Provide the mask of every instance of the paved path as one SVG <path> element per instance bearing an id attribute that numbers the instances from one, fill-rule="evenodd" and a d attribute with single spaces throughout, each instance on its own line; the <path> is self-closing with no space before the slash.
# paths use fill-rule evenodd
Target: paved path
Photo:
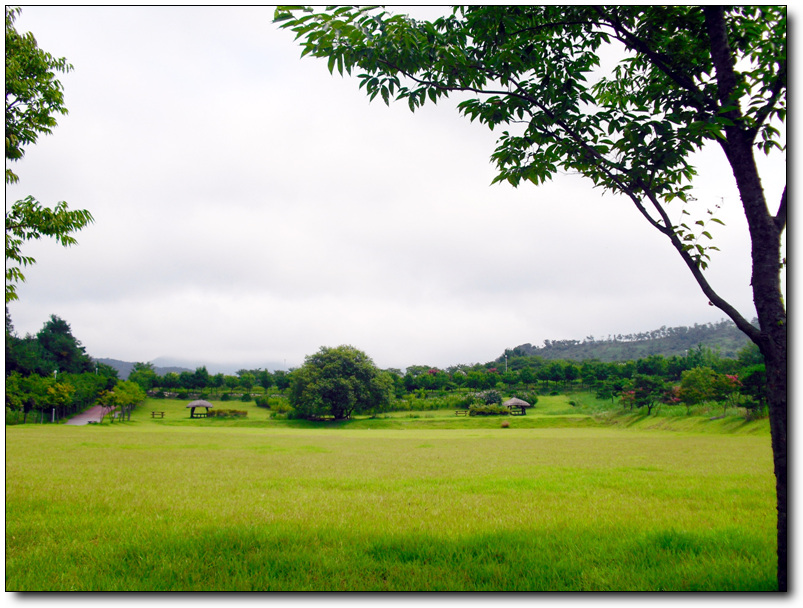
<path id="1" fill-rule="evenodd" d="M 84 412 L 75 416 L 68 420 L 67 420 L 65 424 L 72 425 L 85 425 L 91 422 L 100 422 L 102 414 L 102 406 L 97 405 L 90 408 Z"/>

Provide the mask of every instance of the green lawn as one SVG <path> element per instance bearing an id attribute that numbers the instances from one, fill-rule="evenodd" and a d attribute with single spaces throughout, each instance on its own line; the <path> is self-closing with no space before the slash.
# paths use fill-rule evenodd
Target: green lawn
<path id="1" fill-rule="evenodd" d="M 132 422 L 85 426 L 25 425 L 6 428 L 6 590 L 767 590 L 775 587 L 774 526 L 774 483 L 768 432 L 759 422 L 749 429 L 689 430 L 640 430 L 645 421 L 622 419 L 621 424 L 558 414 L 509 418 L 512 428 L 500 429 L 500 420 L 456 418 L 453 411 L 407 413 L 340 423 L 311 423 L 269 419 L 269 412 L 248 404 L 224 401 L 219 407 L 248 410 L 248 421 L 190 420 L 185 401 L 149 401 L 132 416 Z M 149 418 L 153 408 L 168 412 L 164 421 Z M 539 426 L 539 420 L 559 421 L 564 426 Z"/>

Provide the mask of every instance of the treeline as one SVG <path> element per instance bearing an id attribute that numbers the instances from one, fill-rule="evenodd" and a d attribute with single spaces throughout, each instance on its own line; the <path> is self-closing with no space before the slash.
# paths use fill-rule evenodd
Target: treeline
<path id="1" fill-rule="evenodd" d="M 6 423 L 28 422 L 30 416 L 38 422 L 53 421 L 78 413 L 93 405 L 103 405 L 105 413 L 114 412 L 130 415 L 131 408 L 144 400 L 145 395 L 138 385 L 128 382 L 120 382 L 116 369 L 93 360 L 74 336 L 68 323 L 53 314 L 36 335 L 17 336 L 7 309 L 5 353 L 6 360 L 5 391 Z"/>
<path id="2" fill-rule="evenodd" d="M 651 393 L 678 391 L 684 377 L 688 378 L 693 370 L 706 369 L 714 375 L 706 373 L 709 378 L 735 377 L 742 386 L 744 378 L 750 399 L 748 405 L 761 409 L 765 404 L 763 389 L 763 358 L 755 344 L 749 343 L 740 350 L 735 358 L 725 357 L 719 352 L 700 344 L 682 355 L 651 355 L 633 360 L 607 362 L 594 359 L 582 361 L 564 360 L 551 360 L 538 356 L 510 353 L 506 360 L 471 366 L 458 366 L 444 370 L 422 366 L 408 368 L 405 375 L 396 379 L 406 392 L 421 391 L 447 391 L 464 387 L 477 390 L 502 389 L 510 393 L 516 389 L 535 389 L 541 392 L 583 390 L 595 392 L 598 398 L 613 400 L 628 392 L 639 379 L 650 378 L 652 386 Z M 687 392 L 687 401 L 702 402 L 700 397 L 691 398 Z M 669 394 L 661 396 L 670 401 Z"/>
<path id="3" fill-rule="evenodd" d="M 516 396 L 590 390 L 600 399 L 619 400 L 626 408 L 646 407 L 649 412 L 660 403 L 691 405 L 707 401 L 726 402 L 760 413 L 766 405 L 763 359 L 757 348 L 749 343 L 730 357 L 700 343 L 680 354 L 653 354 L 624 361 L 555 359 L 533 354 L 525 349 L 511 349 L 497 360 L 485 364 L 459 365 L 444 369 L 421 365 L 410 366 L 406 370 L 392 369 L 383 370 L 392 381 L 392 393 L 398 407 L 430 397 L 442 397 L 466 392 L 499 391 Z M 299 370 L 240 369 L 235 375 L 210 374 L 205 366 L 189 371 L 158 374 L 152 363 L 135 363 L 127 381 L 120 382 L 116 369 L 93 360 L 73 336 L 68 323 L 53 315 L 39 333 L 21 338 L 16 336 L 7 311 L 6 318 L 6 398 L 7 418 L 25 422 L 32 410 L 58 418 L 78 412 L 97 402 L 130 413 L 130 404 L 122 402 L 141 400 L 148 394 L 155 397 L 202 398 L 216 396 L 222 400 L 257 400 L 257 405 L 268 406 L 287 404 L 283 398 L 270 404 L 271 390 L 275 388 L 283 397 Z M 678 328 L 662 329 L 650 334 L 655 341 L 687 334 Z M 724 331 L 726 325 L 722 323 L 705 330 Z"/>
<path id="4" fill-rule="evenodd" d="M 9 314 L 6 309 L 6 340 L 5 347 L 6 369 L 5 388 L 6 422 L 27 422 L 30 415 L 35 412 L 38 416 L 37 420 L 56 420 L 79 412 L 95 404 L 102 395 L 113 390 L 118 381 L 117 372 L 111 367 L 95 364 L 82 345 L 72 334 L 69 324 L 53 314 L 36 335 L 17 336 Z"/>
<path id="5" fill-rule="evenodd" d="M 719 352 L 726 358 L 735 358 L 739 350 L 745 347 L 748 340 L 732 321 L 724 320 L 717 323 L 697 324 L 691 327 L 684 326 L 670 327 L 663 326 L 658 329 L 639 333 L 609 335 L 605 338 L 597 338 L 588 335 L 584 340 L 545 340 L 543 346 L 539 347 L 527 343 L 505 351 L 495 362 L 503 362 L 505 356 L 539 356 L 545 359 L 562 359 L 578 361 L 588 359 L 598 359 L 602 361 L 622 361 L 639 359 L 650 355 L 661 354 L 665 356 L 681 355 L 701 344 Z"/>
<path id="6" fill-rule="evenodd" d="M 241 369 L 234 375 L 222 374 L 210 374 L 205 366 L 198 367 L 194 372 L 184 371 L 180 373 L 169 372 L 159 376 L 152 363 L 136 362 L 127 380 L 136 383 L 151 394 L 158 397 L 170 394 L 188 398 L 198 393 L 202 393 L 221 396 L 225 400 L 235 395 L 250 397 L 255 387 L 261 387 L 265 395 L 273 386 L 283 392 L 290 384 L 289 372 L 278 370 L 273 372 L 263 369 Z"/>

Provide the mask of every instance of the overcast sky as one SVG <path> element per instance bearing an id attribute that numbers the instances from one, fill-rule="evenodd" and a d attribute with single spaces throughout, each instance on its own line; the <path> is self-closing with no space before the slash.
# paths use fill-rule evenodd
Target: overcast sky
<path id="1" fill-rule="evenodd" d="M 577 176 L 564 175 L 545 187 L 490 185 L 495 173 L 489 160 L 498 134 L 457 114 L 454 99 L 410 113 L 405 103 L 369 102 L 355 78 L 330 76 L 324 60 L 303 58 L 292 34 L 272 24 L 272 8 L 152 7 L 25 7 L 17 23 L 18 31 L 32 30 L 43 49 L 74 64 L 74 71 L 62 77 L 69 114 L 13 167 L 21 183 L 6 190 L 7 203 L 30 194 L 50 206 L 61 200 L 92 212 L 96 222 L 76 235 L 80 245 L 66 250 L 51 241 L 30 242 L 22 252 L 37 258 L 9 309 L 18 334 L 36 333 L 52 313 L 65 319 L 90 355 L 139 362 L 170 356 L 201 364 L 229 363 L 271 369 L 296 366 L 322 346 L 350 344 L 365 351 L 381 368 L 486 362 L 522 343 L 542 344 L 545 339 L 579 339 L 721 320 L 666 239 L 650 228 L 629 201 L 602 194 Z M 747 232 L 730 172 L 716 148 L 701 159 L 697 216 L 718 204 L 727 227 L 713 231 L 722 252 L 714 252 L 708 276 L 715 288 L 748 318 L 753 318 Z M 764 187 L 774 209 L 786 180 L 784 158 L 765 164 Z"/>

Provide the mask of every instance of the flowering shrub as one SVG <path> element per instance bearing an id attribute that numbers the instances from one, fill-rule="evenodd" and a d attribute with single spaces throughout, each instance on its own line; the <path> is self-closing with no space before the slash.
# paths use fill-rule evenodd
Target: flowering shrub
<path id="1" fill-rule="evenodd" d="M 624 407 L 628 407 L 632 410 L 636 400 L 635 397 L 635 390 L 629 390 L 627 391 L 623 391 L 620 396 L 620 399 Z"/>

